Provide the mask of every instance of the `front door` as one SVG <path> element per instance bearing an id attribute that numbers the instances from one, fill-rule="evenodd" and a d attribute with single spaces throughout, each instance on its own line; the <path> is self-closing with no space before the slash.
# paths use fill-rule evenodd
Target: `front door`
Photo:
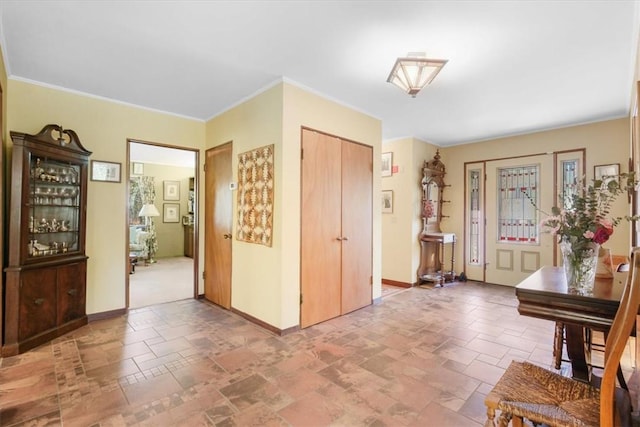
<path id="1" fill-rule="evenodd" d="M 232 143 L 230 142 L 206 151 L 205 172 L 205 298 L 210 301 L 227 309 L 231 309 L 231 281 L 232 267 L 231 263 L 232 239 L 232 191 L 230 187 L 232 180 Z"/>
<path id="2" fill-rule="evenodd" d="M 550 214 L 554 196 L 554 157 L 552 153 L 511 159 L 486 162 L 486 258 L 486 282 L 511 286 L 515 286 L 543 265 L 554 265 L 554 237 L 548 233 L 541 233 L 539 225 L 541 219 L 545 217 L 544 212 Z"/>

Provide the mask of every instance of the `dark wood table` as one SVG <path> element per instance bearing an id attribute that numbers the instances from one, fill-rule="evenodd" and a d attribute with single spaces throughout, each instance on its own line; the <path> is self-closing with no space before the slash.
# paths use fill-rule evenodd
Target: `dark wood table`
<path id="1" fill-rule="evenodd" d="M 590 374 L 589 357 L 585 349 L 584 328 L 587 327 L 593 330 L 607 332 L 610 327 L 619 305 L 627 275 L 627 273 L 614 273 L 613 279 L 596 279 L 592 296 L 577 295 L 568 291 L 563 268 L 546 266 L 537 271 L 516 286 L 516 295 L 519 301 L 518 312 L 522 315 L 550 320 L 556 322 L 561 322 L 565 323 L 567 352 L 571 361 L 573 378 L 583 381 L 589 381 Z"/>

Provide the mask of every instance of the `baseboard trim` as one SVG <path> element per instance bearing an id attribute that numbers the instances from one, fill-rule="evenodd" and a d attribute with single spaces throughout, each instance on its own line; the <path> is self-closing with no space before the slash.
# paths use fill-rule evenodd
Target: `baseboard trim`
<path id="1" fill-rule="evenodd" d="M 259 326 L 279 336 L 283 336 L 300 330 L 299 325 L 294 326 L 283 330 L 276 327 L 267 323 L 248 314 L 236 309 L 232 307 L 230 311 Z"/>
<path id="2" fill-rule="evenodd" d="M 386 279 L 383 278 L 381 281 L 382 283 L 383 284 L 400 287 L 407 288 L 413 287 L 414 285 L 415 284 Z"/>
<path id="3" fill-rule="evenodd" d="M 94 313 L 87 316 L 89 322 L 109 319 L 121 316 L 127 314 L 128 309 L 124 308 L 118 309 L 104 312 Z"/>

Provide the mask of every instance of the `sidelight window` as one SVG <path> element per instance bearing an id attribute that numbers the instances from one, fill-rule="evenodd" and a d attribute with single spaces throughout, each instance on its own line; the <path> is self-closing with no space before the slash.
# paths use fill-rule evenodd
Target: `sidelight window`
<path id="1" fill-rule="evenodd" d="M 562 161 L 562 172 L 561 195 L 562 205 L 564 209 L 570 209 L 572 206 L 572 196 L 578 193 L 578 160 L 568 160 Z"/>
<path id="2" fill-rule="evenodd" d="M 468 204 L 469 208 L 469 222 L 468 226 L 469 232 L 469 264 L 477 265 L 481 265 L 481 232 L 484 225 L 481 221 L 482 216 L 481 207 L 481 169 L 469 170 L 468 180 L 469 196 Z"/>

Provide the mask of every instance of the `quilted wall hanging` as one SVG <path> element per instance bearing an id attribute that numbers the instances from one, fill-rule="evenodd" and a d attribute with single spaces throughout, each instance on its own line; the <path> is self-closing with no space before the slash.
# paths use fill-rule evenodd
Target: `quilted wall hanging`
<path id="1" fill-rule="evenodd" d="M 273 206 L 274 182 L 274 145 L 269 145 L 239 154 L 238 175 L 238 217 L 237 240 L 264 245 L 271 247 L 272 241 Z"/>

